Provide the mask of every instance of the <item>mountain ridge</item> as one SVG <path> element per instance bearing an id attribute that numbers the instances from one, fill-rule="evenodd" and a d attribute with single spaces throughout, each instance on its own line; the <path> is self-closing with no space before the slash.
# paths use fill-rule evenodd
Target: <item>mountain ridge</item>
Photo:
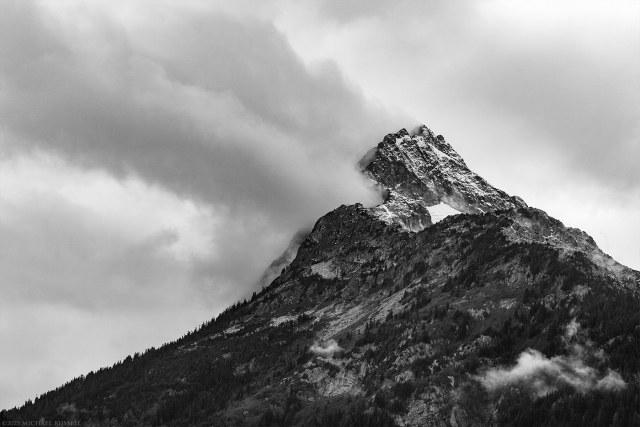
<path id="1" fill-rule="evenodd" d="M 620 264 L 601 251 L 590 236 L 559 221 L 490 185 L 471 171 L 445 140 L 421 125 L 412 135 L 404 129 L 388 136 L 365 156 L 359 166 L 386 197 L 380 206 L 343 205 L 321 217 L 294 252 L 290 247 L 267 274 L 278 276 L 248 301 L 239 302 L 178 340 L 77 379 L 1 416 L 9 420 L 77 420 L 87 425 L 343 425 L 451 426 L 508 425 L 637 425 L 640 370 L 640 273 Z M 429 210 L 444 203 L 459 212 L 435 222 Z"/>

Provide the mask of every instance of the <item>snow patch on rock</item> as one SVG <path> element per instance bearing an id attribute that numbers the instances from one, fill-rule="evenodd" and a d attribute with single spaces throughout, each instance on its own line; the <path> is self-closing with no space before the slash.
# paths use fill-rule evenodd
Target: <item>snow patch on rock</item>
<path id="1" fill-rule="evenodd" d="M 461 212 L 448 205 L 442 202 L 434 206 L 430 206 L 427 208 L 430 214 L 432 222 L 435 224 L 436 223 L 451 215 L 456 215 L 461 213 Z"/>

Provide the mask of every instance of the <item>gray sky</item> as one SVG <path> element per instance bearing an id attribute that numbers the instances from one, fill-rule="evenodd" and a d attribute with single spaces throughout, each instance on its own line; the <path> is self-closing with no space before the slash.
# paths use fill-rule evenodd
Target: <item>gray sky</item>
<path id="1" fill-rule="evenodd" d="M 86 372 L 111 364 L 134 352 L 175 339 L 252 292 L 263 270 L 281 253 L 294 233 L 342 203 L 375 203 L 375 199 L 352 165 L 388 133 L 423 123 L 445 136 L 471 167 L 492 184 L 591 234 L 602 249 L 626 265 L 639 269 L 640 155 L 640 6 L 636 1 L 480 2 L 316 2 L 310 1 L 236 2 L 50 2 L 6 1 L 0 3 L 0 318 L 0 370 L 0 408 L 17 405 Z"/>

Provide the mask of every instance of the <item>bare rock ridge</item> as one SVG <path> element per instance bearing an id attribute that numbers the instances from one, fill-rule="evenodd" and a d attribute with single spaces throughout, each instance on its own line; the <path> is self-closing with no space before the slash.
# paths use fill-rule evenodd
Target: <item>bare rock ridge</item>
<path id="1" fill-rule="evenodd" d="M 494 187 L 481 177 L 469 169 L 462 158 L 441 135 L 436 136 L 427 126 L 423 125 L 418 127 L 412 135 L 403 128 L 395 134 L 388 134 L 378 146 L 368 152 L 359 164 L 363 173 L 370 177 L 385 195 L 385 202 L 372 211 L 382 220 L 399 224 L 406 230 L 419 231 L 432 224 L 429 206 L 446 205 L 461 213 L 480 213 L 494 210 L 527 207 L 526 203 L 518 196 L 510 196 L 503 191 Z"/>

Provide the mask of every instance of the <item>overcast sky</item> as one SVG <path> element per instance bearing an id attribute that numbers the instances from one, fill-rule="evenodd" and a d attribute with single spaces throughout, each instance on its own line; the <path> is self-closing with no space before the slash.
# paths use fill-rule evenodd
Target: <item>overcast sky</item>
<path id="1" fill-rule="evenodd" d="M 0 1 L 0 343 L 0 408 L 20 404 L 79 375 L 109 365 L 137 351 L 175 339 L 251 293 L 265 268 L 281 253 L 297 230 L 311 227 L 318 217 L 344 203 L 375 203 L 375 197 L 352 166 L 388 133 L 423 123 L 446 138 L 474 170 L 497 187 L 592 235 L 602 249 L 624 264 L 640 270 L 640 172 L 640 3 L 633 1 L 472 1 L 458 2 L 378 1 L 78 2 Z"/>

